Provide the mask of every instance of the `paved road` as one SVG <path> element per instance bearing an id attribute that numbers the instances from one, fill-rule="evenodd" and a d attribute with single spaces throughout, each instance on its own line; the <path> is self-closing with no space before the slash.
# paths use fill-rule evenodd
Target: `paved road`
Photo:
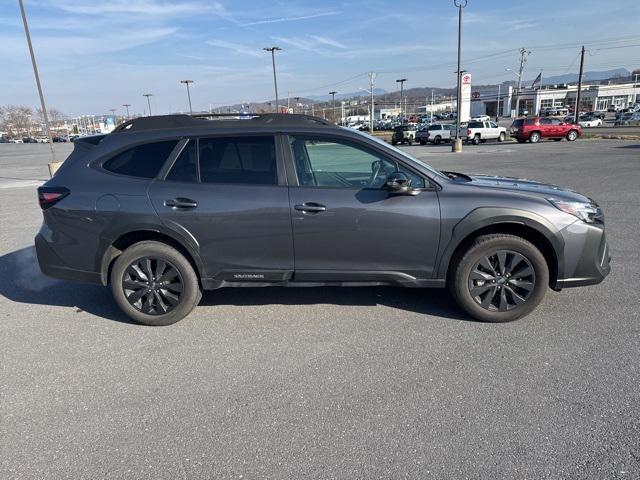
<path id="1" fill-rule="evenodd" d="M 31 242 L 41 218 L 32 185 L 46 176 L 47 146 L 13 145 L 0 147 L 0 314 L 1 364 L 0 478 L 419 478 L 567 478 L 640 479 L 640 288 L 640 193 L 640 144 L 614 141 L 581 141 L 554 143 L 468 146 L 461 155 L 450 154 L 448 146 L 406 148 L 439 168 L 529 177 L 567 185 L 593 196 L 604 206 L 614 255 L 613 272 L 603 285 L 549 293 L 540 308 L 526 319 L 500 326 L 466 320 L 443 292 L 388 288 L 334 289 L 230 289 L 207 293 L 200 307 L 186 321 L 163 329 L 131 325 L 115 308 L 106 289 L 47 280 L 37 272 Z"/>

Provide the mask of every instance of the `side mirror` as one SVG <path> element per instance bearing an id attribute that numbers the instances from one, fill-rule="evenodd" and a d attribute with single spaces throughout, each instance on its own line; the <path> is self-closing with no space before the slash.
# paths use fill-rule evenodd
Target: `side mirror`
<path id="1" fill-rule="evenodd" d="M 416 195 L 420 191 L 411 188 L 411 180 L 405 173 L 401 172 L 394 172 L 389 174 L 385 182 L 385 188 L 394 194 L 405 195 Z"/>

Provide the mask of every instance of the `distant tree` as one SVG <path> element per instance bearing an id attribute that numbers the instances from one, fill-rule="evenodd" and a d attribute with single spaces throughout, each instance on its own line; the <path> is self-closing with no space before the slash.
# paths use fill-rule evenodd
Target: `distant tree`
<path id="1" fill-rule="evenodd" d="M 2 118 L 3 126 L 6 130 L 21 133 L 27 132 L 30 128 L 31 124 L 31 118 L 33 111 L 30 107 L 24 106 L 8 105 L 3 107 L 2 108 Z"/>

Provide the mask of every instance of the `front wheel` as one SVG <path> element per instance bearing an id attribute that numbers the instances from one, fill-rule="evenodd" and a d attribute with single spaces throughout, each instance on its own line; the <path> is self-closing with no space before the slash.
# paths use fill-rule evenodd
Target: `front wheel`
<path id="1" fill-rule="evenodd" d="M 396 140 L 392 140 L 392 142 L 391 142 L 393 146 L 396 146 L 398 142 Z"/>
<path id="2" fill-rule="evenodd" d="M 500 142 L 504 142 L 506 138 L 505 133 L 503 132 L 499 134 L 498 141 Z"/>
<path id="3" fill-rule="evenodd" d="M 146 325 L 161 326 L 173 324 L 188 315 L 200 301 L 201 293 L 197 276 L 189 261 L 178 251 L 166 244 L 155 241 L 143 241 L 128 248 L 117 258 L 112 269 L 111 280 L 112 293 L 116 302 L 122 311 L 133 320 Z"/>
<path id="4" fill-rule="evenodd" d="M 479 237 L 464 251 L 457 255 L 452 264 L 449 286 L 452 295 L 460 307 L 473 318 L 488 322 L 507 322 L 526 316 L 541 302 L 545 294 L 549 279 L 549 270 L 544 257 L 534 245 L 520 237 L 507 234 L 490 234 Z"/>
<path id="5" fill-rule="evenodd" d="M 570 130 L 567 134 L 566 138 L 567 138 L 568 141 L 575 141 L 578 137 L 578 133 L 574 130 Z"/>

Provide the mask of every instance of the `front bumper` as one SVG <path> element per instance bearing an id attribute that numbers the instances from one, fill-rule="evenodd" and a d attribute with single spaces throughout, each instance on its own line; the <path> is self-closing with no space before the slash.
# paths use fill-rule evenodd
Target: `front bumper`
<path id="1" fill-rule="evenodd" d="M 564 258 L 564 272 L 556 281 L 553 290 L 559 290 L 566 288 L 598 284 L 602 282 L 611 271 L 611 251 L 607 241 L 604 226 L 600 225 L 593 225 L 578 221 L 562 230 L 562 234 L 565 243 Z"/>

